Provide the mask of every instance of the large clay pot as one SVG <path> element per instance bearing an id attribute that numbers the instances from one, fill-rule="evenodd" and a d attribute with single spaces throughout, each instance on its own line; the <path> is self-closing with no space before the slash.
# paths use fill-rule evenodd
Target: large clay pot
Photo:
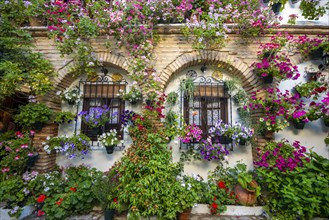
<path id="1" fill-rule="evenodd" d="M 177 220 L 188 220 L 190 216 L 192 209 L 188 209 L 184 210 L 181 214 L 180 212 L 177 216 Z"/>
<path id="2" fill-rule="evenodd" d="M 237 197 L 239 203 L 243 205 L 249 206 L 252 205 L 256 203 L 257 196 L 256 195 L 256 190 L 250 190 L 242 188 L 243 187 L 239 184 L 237 184 L 234 191 Z M 258 184 L 254 181 L 252 181 L 252 185 L 253 183 L 256 187 L 257 185 Z"/>

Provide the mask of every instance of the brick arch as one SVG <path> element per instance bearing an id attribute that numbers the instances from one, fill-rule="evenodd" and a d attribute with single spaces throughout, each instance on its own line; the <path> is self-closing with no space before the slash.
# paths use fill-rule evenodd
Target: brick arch
<path id="1" fill-rule="evenodd" d="M 73 74 L 72 75 L 72 71 L 74 64 L 73 62 L 66 65 L 64 66 L 58 70 L 58 77 L 53 80 L 54 82 L 54 90 L 45 96 L 40 99 L 45 101 L 48 105 L 54 109 L 60 110 L 61 106 L 61 104 L 60 100 L 54 100 L 53 96 L 54 97 L 56 97 L 55 93 L 59 90 L 63 90 L 71 85 L 71 84 L 79 77 Z M 128 66 L 127 61 L 123 56 L 114 54 L 109 52 L 101 52 L 96 54 L 97 59 L 101 61 L 105 66 L 110 66 L 119 69 L 123 70 L 128 73 Z"/>
<path id="2" fill-rule="evenodd" d="M 175 74 L 189 67 L 202 64 L 206 62 L 208 66 L 209 65 L 217 65 L 221 64 L 221 67 L 230 72 L 230 75 L 235 76 L 241 80 L 243 88 L 247 91 L 253 91 L 256 87 L 260 87 L 261 85 L 247 64 L 241 59 L 236 60 L 237 58 L 231 55 L 227 52 L 213 51 L 208 51 L 204 50 L 199 52 L 195 51 L 185 53 L 176 58 L 173 62 L 166 66 L 160 74 L 161 84 L 164 89 L 167 85 L 170 78 Z"/>

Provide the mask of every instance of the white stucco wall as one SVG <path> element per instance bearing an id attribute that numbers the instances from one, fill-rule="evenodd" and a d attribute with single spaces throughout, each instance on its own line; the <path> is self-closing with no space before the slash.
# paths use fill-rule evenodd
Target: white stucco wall
<path id="1" fill-rule="evenodd" d="M 329 147 L 325 146 L 324 139 L 329 133 L 329 127 L 325 127 L 322 119 L 318 119 L 318 120 L 310 122 L 306 124 L 303 130 L 299 130 L 295 129 L 292 125 L 286 128 L 282 131 L 275 134 L 275 140 L 278 141 L 283 138 L 287 139 L 291 144 L 294 140 L 298 140 L 303 145 L 309 149 L 313 148 L 313 151 L 329 159 Z M 289 90 L 300 82 L 306 82 L 305 76 L 305 67 L 309 69 L 312 67 L 316 70 L 318 70 L 318 66 L 321 62 L 321 60 L 316 60 L 312 61 L 308 61 L 298 65 L 298 68 L 302 76 L 297 80 L 293 81 L 294 80 L 288 80 L 280 82 L 279 89 L 282 91 Z M 326 80 L 329 81 L 329 70 L 327 69 L 322 72 L 326 77 Z"/>
<path id="2" fill-rule="evenodd" d="M 311 21 L 306 19 L 302 16 L 302 12 L 299 9 L 299 8 L 301 1 L 299 0 L 296 4 L 292 4 L 289 0 L 287 4 L 286 2 L 284 9 L 278 14 L 283 18 L 280 22 L 280 24 L 287 24 L 288 19 L 290 14 L 297 14 L 298 18 L 296 20 L 296 25 L 329 25 L 329 13 L 328 9 L 326 14 L 325 14 L 317 20 L 311 20 Z M 327 3 L 327 0 L 320 0 L 320 5 L 323 6 Z"/>
<path id="3" fill-rule="evenodd" d="M 118 150 L 111 154 L 107 154 L 105 149 L 97 146 L 92 146 L 93 151 L 87 155 L 83 160 L 78 158 L 71 160 L 68 159 L 64 156 L 59 154 L 56 161 L 58 165 L 63 166 L 85 164 L 96 168 L 102 171 L 108 170 L 115 162 L 121 158 L 124 152 L 123 150 Z M 179 85 L 181 80 L 185 78 L 188 70 L 192 69 L 196 71 L 199 77 L 200 76 L 210 77 L 215 69 L 217 70 L 220 68 L 207 66 L 209 67 L 203 75 L 200 70 L 201 66 L 194 66 L 172 76 L 165 90 L 166 94 L 173 91 L 177 92 L 180 96 Z M 253 168 L 252 160 L 251 145 L 235 147 L 228 157 L 228 166 L 234 166 L 238 160 L 247 164 L 249 169 Z M 211 161 L 195 161 L 185 164 L 185 173 L 189 174 L 193 173 L 197 173 L 206 179 L 209 171 L 214 170 L 218 163 Z M 171 146 L 173 150 L 173 161 L 179 161 L 181 152 L 180 147 L 180 143 L 177 138 L 171 141 L 168 146 Z M 59 135 L 70 135 L 74 133 L 75 124 L 71 124 L 69 125 L 61 125 L 59 131 Z M 236 109 L 237 107 L 232 103 L 232 123 L 238 121 L 238 117 Z M 141 105 L 132 106 L 127 101 L 125 109 L 131 109 L 138 112 L 141 110 Z M 130 146 L 132 142 L 126 130 L 125 132 L 124 139 L 126 149 Z M 108 68 L 110 73 L 116 72 L 120 72 L 129 83 L 128 89 L 132 82 L 124 73 L 112 68 Z M 76 112 L 76 107 L 72 108 L 63 101 L 62 106 L 63 111 L 71 110 L 72 112 Z M 223 73 L 223 80 L 231 79 L 229 74 L 226 70 L 221 70 Z M 180 113 L 180 101 L 172 108 L 176 113 Z M 71 85 L 73 86 L 78 85 L 80 79 L 78 79 Z M 81 127 L 79 119 L 77 128 Z M 165 113 L 170 109 L 167 106 Z M 179 96 L 178 100 L 180 100 Z"/>

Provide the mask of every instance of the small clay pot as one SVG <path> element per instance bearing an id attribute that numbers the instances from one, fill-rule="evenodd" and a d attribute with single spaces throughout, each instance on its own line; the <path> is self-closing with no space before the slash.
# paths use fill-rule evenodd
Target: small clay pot
<path id="1" fill-rule="evenodd" d="M 257 196 L 256 195 L 256 190 L 252 190 L 241 188 L 243 187 L 239 184 L 237 184 L 234 190 L 235 193 L 237 197 L 239 203 L 243 205 L 250 206 L 256 203 Z M 258 184 L 254 181 L 253 180 L 250 184 L 254 187 L 258 186 L 256 185 Z"/>

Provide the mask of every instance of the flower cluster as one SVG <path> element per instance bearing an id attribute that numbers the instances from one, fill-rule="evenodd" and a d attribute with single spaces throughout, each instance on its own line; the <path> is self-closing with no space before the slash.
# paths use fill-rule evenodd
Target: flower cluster
<path id="1" fill-rule="evenodd" d="M 291 79 L 295 80 L 299 78 L 300 74 L 298 71 L 298 67 L 292 64 L 290 58 L 289 60 L 288 56 L 282 55 L 276 55 L 271 57 L 271 59 L 265 58 L 260 62 L 253 63 L 252 66 L 254 71 L 258 76 L 262 77 L 266 77 L 270 75 L 277 78 L 281 80 L 290 79 Z"/>
<path id="2" fill-rule="evenodd" d="M 200 140 L 202 136 L 201 136 L 203 132 L 202 131 L 197 125 L 193 124 L 192 125 L 188 125 L 183 128 L 182 131 L 181 135 L 179 136 L 179 140 L 180 140 L 184 143 L 190 143 L 196 141 L 200 141 Z"/>
<path id="3" fill-rule="evenodd" d="M 293 39 L 292 42 L 292 44 L 296 47 L 297 51 L 303 55 L 305 57 L 307 57 L 311 52 L 315 50 L 320 46 L 323 41 L 323 39 L 319 38 L 311 38 L 306 35 L 301 35 L 303 36 L 298 36 L 297 39 Z"/>
<path id="4" fill-rule="evenodd" d="M 62 100 L 66 101 L 70 104 L 77 104 L 80 100 L 81 96 L 80 91 L 78 87 L 74 87 L 72 88 L 68 88 L 62 92 L 63 91 L 58 91 L 56 94 L 60 96 Z"/>
<path id="5" fill-rule="evenodd" d="M 284 47 L 293 37 L 292 35 L 287 33 L 282 33 L 280 32 L 275 35 L 271 37 L 270 42 L 262 44 L 261 43 L 259 47 L 261 50 L 257 52 L 259 58 L 262 59 L 266 58 L 270 59 Z"/>
<path id="6" fill-rule="evenodd" d="M 102 144 L 101 145 L 105 147 L 106 146 L 110 146 L 117 145 L 119 142 L 117 131 L 114 129 L 112 129 L 108 132 L 104 133 L 98 137 L 98 141 Z"/>
<path id="7" fill-rule="evenodd" d="M 232 205 L 237 203 L 237 198 L 234 192 L 232 191 L 227 187 L 225 182 L 221 180 L 220 180 L 217 182 L 215 194 L 212 200 L 211 204 L 209 204 L 210 212 L 211 214 L 215 215 L 215 214 L 224 212 L 226 210 L 226 206 L 224 205 Z"/>
<path id="8" fill-rule="evenodd" d="M 225 156 L 229 154 L 229 151 L 219 143 L 213 143 L 210 137 L 206 139 L 208 140 L 203 140 L 198 148 L 202 158 L 205 160 L 209 161 L 214 160 L 222 160 L 224 157 Z"/>
<path id="9" fill-rule="evenodd" d="M 69 137 L 67 136 L 61 136 L 51 137 L 53 138 L 48 137 L 46 143 L 43 143 L 44 147 L 43 147 L 45 151 L 49 154 L 54 150 L 61 153 L 67 157 L 69 159 L 73 159 L 79 156 L 83 159 L 88 153 L 91 149 L 90 142 L 91 142 L 90 138 L 83 134 L 78 134 L 80 135 L 74 135 Z"/>
<path id="10" fill-rule="evenodd" d="M 123 90 L 119 90 L 119 92 L 118 96 L 124 98 L 122 99 L 128 101 L 132 104 L 136 104 L 138 101 L 142 100 L 142 93 L 140 89 L 135 86 L 132 86 L 129 92 L 124 92 Z"/>
<path id="11" fill-rule="evenodd" d="M 300 145 L 300 141 L 295 141 L 291 146 L 287 140 L 282 140 L 279 142 L 270 142 L 265 145 L 263 153 L 261 153 L 261 158 L 257 161 L 253 163 L 259 167 L 264 167 L 270 169 L 278 169 L 282 172 L 285 172 L 289 170 L 292 171 L 297 167 L 302 167 L 305 162 L 309 162 L 311 160 L 305 156 L 306 151 L 306 147 Z"/>
<path id="12" fill-rule="evenodd" d="M 112 117 L 110 114 L 110 109 L 108 106 L 105 105 L 101 106 L 88 108 L 90 109 L 87 111 L 82 111 L 78 114 L 86 124 L 90 127 L 94 128 L 98 127 L 103 126 L 113 117 L 115 117 L 118 113 L 116 112 L 112 113 Z"/>

